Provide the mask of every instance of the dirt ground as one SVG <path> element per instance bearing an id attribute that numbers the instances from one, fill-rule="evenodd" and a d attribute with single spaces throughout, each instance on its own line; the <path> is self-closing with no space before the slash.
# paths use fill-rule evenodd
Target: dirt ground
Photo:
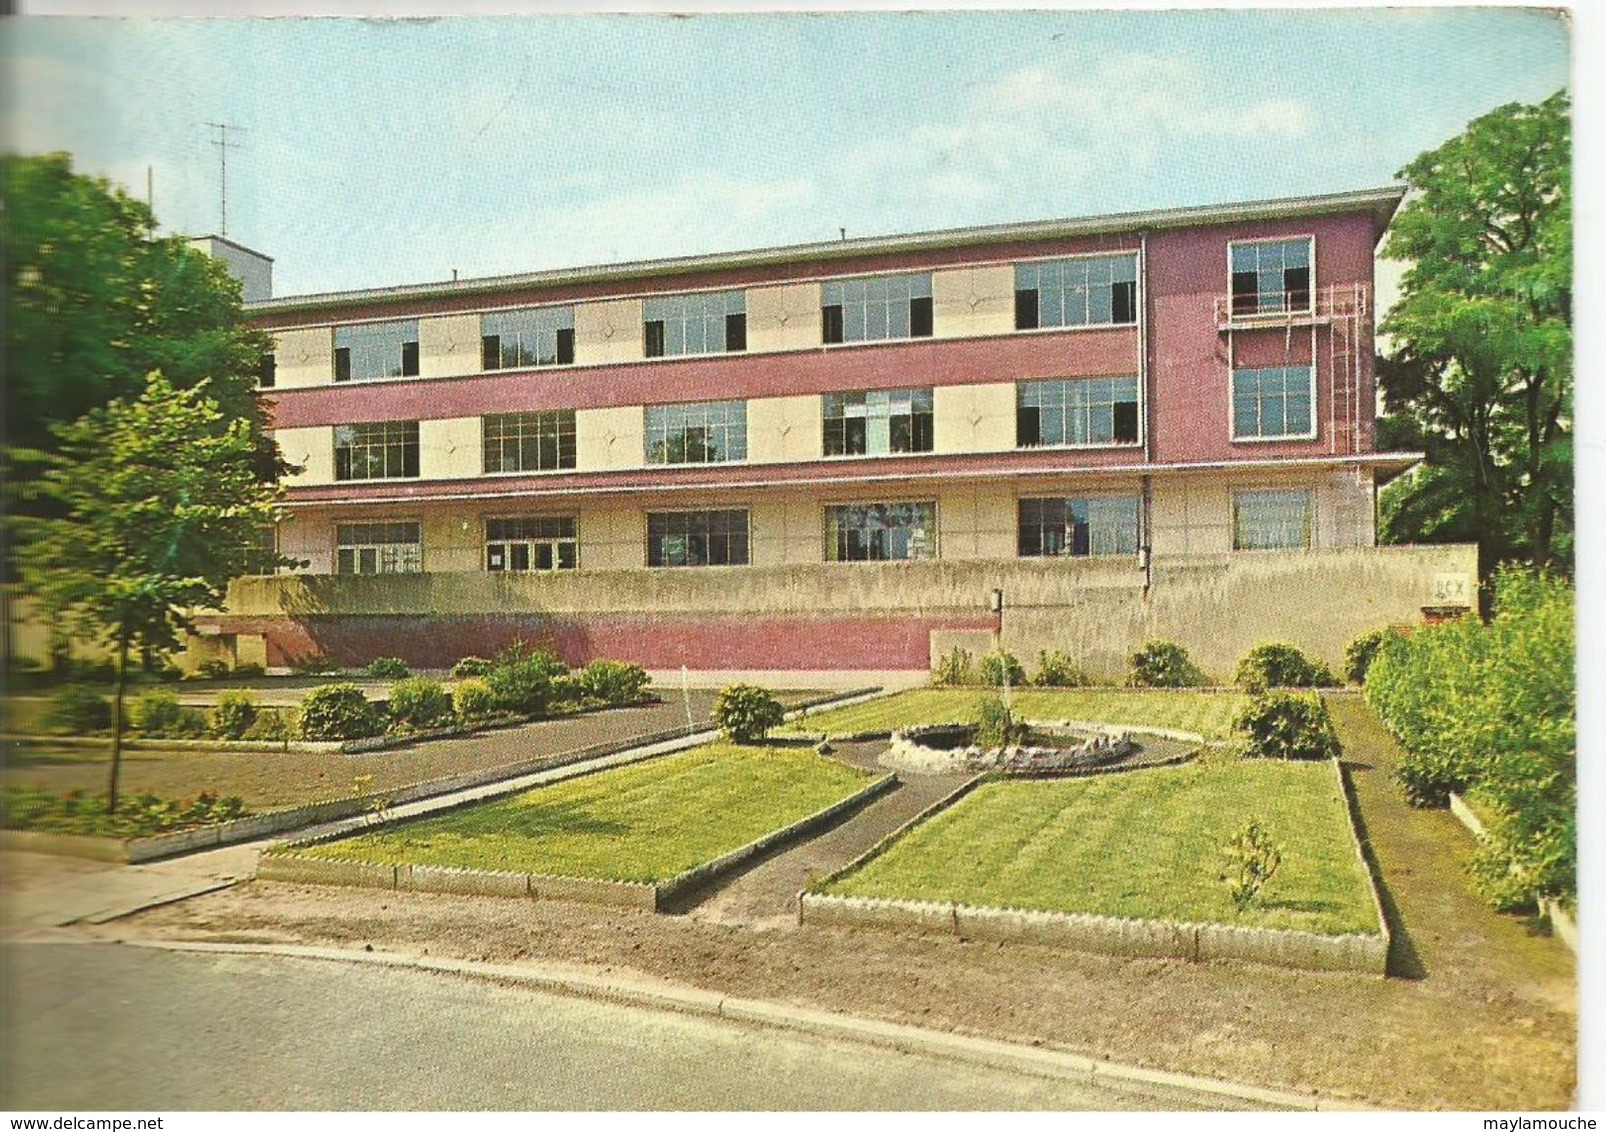
<path id="1" fill-rule="evenodd" d="M 690 914 L 654 915 L 573 904 L 372 892 L 255 882 L 104 926 L 109 935 L 338 945 L 502 962 L 525 960 L 592 970 L 624 971 L 727 993 L 1060 1048 L 1101 1058 L 1406 1109 L 1527 1110 L 1567 1108 L 1575 1089 L 1577 1009 L 1573 959 L 1558 941 L 1533 934 L 1523 919 L 1495 915 L 1470 897 L 1460 871 L 1471 840 L 1447 813 L 1410 810 L 1387 775 L 1398 750 L 1362 703 L 1351 697 L 1333 704 L 1369 836 L 1386 879 L 1386 905 L 1397 940 L 1389 979 L 1294 971 L 1243 964 L 1120 959 L 1024 945 L 798 925 L 778 902 L 810 869 L 829 867 L 835 855 L 824 837 L 801 858 L 773 858 L 704 899 Z M 918 810 L 907 795 L 897 812 Z"/>

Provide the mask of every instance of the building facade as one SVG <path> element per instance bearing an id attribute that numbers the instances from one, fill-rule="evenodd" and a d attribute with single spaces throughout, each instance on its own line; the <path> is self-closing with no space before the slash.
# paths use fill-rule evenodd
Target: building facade
<path id="1" fill-rule="evenodd" d="M 1406 619 L 1466 564 L 1458 557 L 1403 558 L 1374 549 L 1375 484 L 1418 458 L 1374 447 L 1373 252 L 1404 191 L 1393 188 L 1332 196 L 951 231 L 390 289 L 279 298 L 247 304 L 252 320 L 276 338 L 262 375 L 281 452 L 294 465 L 277 545 L 304 570 L 235 583 L 226 614 L 203 623 L 212 648 L 277 666 L 322 651 L 354 663 L 379 654 L 437 667 L 519 637 L 547 639 L 573 662 L 608 655 L 660 668 L 919 668 L 948 644 L 1063 648 L 1101 668 L 1147 633 L 1187 639 L 1192 616 L 1218 620 L 1254 578 L 1316 570 L 1303 593 L 1262 595 L 1259 607 L 1309 611 L 1354 574 L 1382 574 L 1342 625 Z M 1200 600 L 1167 616 L 1166 603 L 1203 584 Z"/>

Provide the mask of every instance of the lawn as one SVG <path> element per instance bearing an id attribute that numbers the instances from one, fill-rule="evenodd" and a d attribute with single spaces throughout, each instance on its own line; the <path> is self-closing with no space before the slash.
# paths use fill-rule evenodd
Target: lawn
<path id="1" fill-rule="evenodd" d="M 868 785 L 873 775 L 798 747 L 750 747 L 719 743 L 678 754 L 542 787 L 515 796 L 348 839 L 302 848 L 295 852 L 321 858 L 474 868 L 638 882 L 663 881 L 840 801 Z"/>
<path id="2" fill-rule="evenodd" d="M 1179 730 L 1203 735 L 1208 739 L 1223 739 L 1230 735 L 1232 717 L 1248 700 L 1237 693 L 1217 693 L 1108 689 L 1022 689 L 1011 693 L 1011 706 L 1018 717 L 1035 720 L 1071 719 Z M 787 731 L 804 734 L 840 734 L 882 731 L 922 723 L 966 722 L 973 718 L 978 701 L 991 690 L 978 688 L 918 688 L 847 707 L 810 714 L 788 725 Z"/>
<path id="3" fill-rule="evenodd" d="M 1326 933 L 1377 932 L 1377 921 L 1366 875 L 1355 853 L 1344 800 L 1330 764 L 1243 760 L 1147 770 L 1075 780 L 990 782 L 896 841 L 887 851 L 822 889 L 829 893 L 1138 918 L 1225 923 Z M 1282 866 L 1267 884 L 1257 905 L 1238 916 L 1220 879 L 1224 845 L 1249 818 L 1258 818 L 1282 847 Z"/>

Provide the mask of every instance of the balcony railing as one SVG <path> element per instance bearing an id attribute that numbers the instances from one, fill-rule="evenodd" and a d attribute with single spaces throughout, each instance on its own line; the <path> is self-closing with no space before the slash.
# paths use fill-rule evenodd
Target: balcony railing
<path id="1" fill-rule="evenodd" d="M 1366 315 L 1369 289 L 1365 283 L 1330 285 L 1315 291 L 1305 290 L 1219 295 L 1214 300 L 1215 321 L 1220 330 L 1296 325 L 1327 324 L 1336 319 L 1353 319 Z"/>

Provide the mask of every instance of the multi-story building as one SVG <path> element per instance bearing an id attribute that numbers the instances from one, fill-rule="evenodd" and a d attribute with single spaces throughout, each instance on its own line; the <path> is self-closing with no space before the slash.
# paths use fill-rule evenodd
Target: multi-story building
<path id="1" fill-rule="evenodd" d="M 1375 486 L 1419 457 L 1374 449 L 1373 255 L 1404 190 L 1388 190 L 980 228 L 259 301 L 247 311 L 277 342 L 262 370 L 283 455 L 302 469 L 290 478 L 278 549 L 307 563 L 299 574 L 237 581 L 226 614 L 206 622 L 211 648 L 278 665 L 321 650 L 352 662 L 385 654 L 436 667 L 520 637 L 548 639 L 574 662 L 604 654 L 660 668 L 920 668 L 945 647 L 1061 648 L 1107 670 L 1147 636 L 1179 638 L 1218 671 L 1257 639 L 1286 638 L 1331 658 L 1357 630 L 1413 617 L 1475 570 L 1466 548 L 1374 548 Z"/>

